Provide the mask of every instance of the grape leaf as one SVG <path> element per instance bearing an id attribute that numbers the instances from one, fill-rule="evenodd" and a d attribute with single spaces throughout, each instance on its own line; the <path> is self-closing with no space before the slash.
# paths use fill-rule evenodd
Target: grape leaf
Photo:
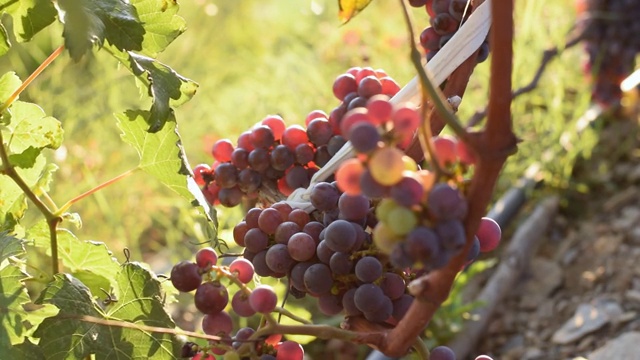
<path id="1" fill-rule="evenodd" d="M 27 201 L 24 193 L 12 179 L 7 176 L 0 175 L 0 231 L 5 230 L 12 230 L 17 222 L 23 217 L 27 207 Z M 39 189 L 46 183 L 46 179 L 50 180 L 50 173 L 51 169 L 47 164 L 44 155 L 38 156 L 34 165 L 30 168 L 16 168 L 17 172 L 29 187 Z"/>
<path id="2" fill-rule="evenodd" d="M 349 21 L 361 11 L 365 8 L 370 4 L 372 0 L 338 0 L 339 10 L 339 19 L 345 23 Z"/>
<path id="3" fill-rule="evenodd" d="M 196 196 L 197 205 L 201 206 L 213 227 L 214 238 L 216 237 L 217 223 L 215 208 L 209 207 L 191 176 L 191 169 L 181 144 L 181 140 L 177 131 L 177 124 L 171 114 L 171 121 L 168 121 L 162 129 L 154 133 L 146 132 L 147 120 L 151 113 L 145 111 L 138 111 L 131 110 L 116 115 L 119 128 L 123 131 L 122 138 L 136 149 L 140 157 L 139 167 L 149 174 L 155 177 L 171 189 L 190 201 Z"/>
<path id="4" fill-rule="evenodd" d="M 121 0 L 103 0 L 99 1 L 89 0 L 57 0 L 58 16 L 64 24 L 63 36 L 65 40 L 65 46 L 69 51 L 72 58 L 77 61 L 90 49 L 95 42 L 101 47 L 105 40 L 120 50 L 141 50 L 145 30 L 140 21 L 135 7 L 127 1 Z"/>
<path id="5" fill-rule="evenodd" d="M 8 34 L 5 28 L 1 23 L 0 25 L 0 56 L 2 56 L 6 54 L 11 46 L 11 43 L 10 43 Z"/>
<path id="6" fill-rule="evenodd" d="M 45 358 L 44 354 L 41 349 L 27 338 L 23 343 L 16 345 L 12 346 L 8 353 L 4 353 L 9 355 L 8 358 L 13 359 L 36 360 L 44 360 Z"/>
<path id="7" fill-rule="evenodd" d="M 145 30 L 141 53 L 147 56 L 154 57 L 164 50 L 171 42 L 186 30 L 186 23 L 184 19 L 176 14 L 178 12 L 179 6 L 176 0 L 132 0 L 131 2 L 136 8 L 141 22 Z"/>
<path id="8" fill-rule="evenodd" d="M 28 311 L 22 306 L 31 302 L 23 281 L 29 276 L 24 273 L 15 265 L 9 264 L 0 269 L 0 327 L 5 330 L 0 333 L 0 354 L 6 354 L 13 345 L 23 342 L 23 338 L 30 335 L 34 331 L 36 326 L 42 322 L 44 318 L 53 316 L 57 314 L 57 309 L 49 304 L 32 311 Z"/>
<path id="9" fill-rule="evenodd" d="M 148 57 L 129 52 L 129 66 L 133 74 L 143 79 L 148 87 L 149 95 L 154 99 L 150 111 L 150 115 L 146 119 L 150 126 L 148 132 L 155 132 L 160 131 L 167 121 L 171 121 L 173 111 L 170 106 L 177 107 L 189 100 L 194 96 L 199 85 L 195 82 L 178 74 L 168 66 Z"/>
<path id="10" fill-rule="evenodd" d="M 36 161 L 38 157 L 41 152 L 41 149 L 30 146 L 20 154 L 15 154 L 9 155 L 9 161 L 13 166 L 21 168 L 30 168 L 34 166 Z"/>
<path id="11" fill-rule="evenodd" d="M 26 102 L 16 101 L 8 110 L 11 114 L 11 121 L 2 131 L 5 140 L 9 150 L 12 154 L 20 154 L 30 147 L 42 149 L 43 148 L 57 148 L 62 144 L 63 131 L 60 122 L 52 117 L 46 116 L 45 112 L 38 105 Z"/>
<path id="12" fill-rule="evenodd" d="M 0 78 L 0 103 L 4 103 L 21 85 L 22 83 L 18 76 L 12 71 L 3 74 Z M 6 114 L 0 114 L 4 116 Z"/>
<path id="13" fill-rule="evenodd" d="M 18 256 L 24 254 L 25 250 L 24 245 L 24 241 L 15 237 L 11 235 L 6 232 L 0 232 L 0 264 L 6 259 L 12 256 Z"/>
<path id="14" fill-rule="evenodd" d="M 120 265 L 103 242 L 83 241 L 78 239 L 69 231 L 60 227 L 57 232 L 58 250 L 58 255 L 66 271 L 71 273 L 75 277 L 81 280 L 93 293 L 103 295 L 100 289 L 107 291 L 116 287 L 116 275 L 120 269 Z M 42 221 L 28 229 L 25 237 L 29 242 L 35 246 L 46 250 L 47 255 L 51 256 L 50 249 L 51 245 L 50 240 L 49 229 L 46 221 Z"/>
<path id="15" fill-rule="evenodd" d="M 181 345 L 177 338 L 171 334 L 151 333 L 141 330 L 105 325 L 97 322 L 103 319 L 168 328 L 175 328 L 174 324 L 163 309 L 159 289 L 159 282 L 146 270 L 136 264 L 129 263 L 124 265 L 117 275 L 120 291 L 115 294 L 118 301 L 107 306 L 106 312 L 94 301 L 88 288 L 78 280 L 67 274 L 55 274 L 55 279 L 42 293 L 36 303 L 50 303 L 56 305 L 60 310 L 59 314 L 53 318 L 45 319 L 33 335 L 40 338 L 39 345 L 50 359 L 81 359 L 95 353 L 96 359 L 177 359 Z"/>
<path id="16" fill-rule="evenodd" d="M 15 35 L 18 41 L 29 41 L 37 33 L 48 26 L 55 21 L 56 11 L 52 1 L 48 0 L 0 0 L 0 12 L 8 12 L 13 18 L 13 27 Z"/>

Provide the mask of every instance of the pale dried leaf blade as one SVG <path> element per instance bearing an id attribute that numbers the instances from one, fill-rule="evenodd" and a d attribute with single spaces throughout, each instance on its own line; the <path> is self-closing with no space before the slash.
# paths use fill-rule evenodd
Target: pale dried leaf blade
<path id="1" fill-rule="evenodd" d="M 372 2 L 372 0 L 338 0 L 339 10 L 339 19 L 345 23 L 349 21 L 356 15 Z"/>

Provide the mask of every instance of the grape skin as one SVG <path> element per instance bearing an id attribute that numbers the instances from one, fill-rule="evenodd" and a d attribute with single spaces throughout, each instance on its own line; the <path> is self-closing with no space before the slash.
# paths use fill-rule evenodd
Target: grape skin
<path id="1" fill-rule="evenodd" d="M 205 314 L 214 314 L 223 310 L 228 304 L 228 290 L 218 282 L 206 282 L 197 287 L 194 299 L 194 304 L 198 310 Z"/>
<path id="2" fill-rule="evenodd" d="M 260 285 L 253 290 L 249 296 L 249 302 L 251 306 L 256 312 L 261 313 L 268 313 L 272 312 L 275 308 L 277 304 L 277 297 L 272 287 L 265 285 Z"/>
<path id="3" fill-rule="evenodd" d="M 178 290 L 184 292 L 189 292 L 197 289 L 202 281 L 202 277 L 199 272 L 199 268 L 197 264 L 187 261 L 181 261 L 172 268 L 170 276 L 171 281 L 174 287 Z"/>

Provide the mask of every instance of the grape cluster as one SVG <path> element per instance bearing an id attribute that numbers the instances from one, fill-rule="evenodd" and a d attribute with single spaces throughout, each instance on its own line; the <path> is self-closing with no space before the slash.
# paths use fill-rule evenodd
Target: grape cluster
<path id="1" fill-rule="evenodd" d="M 460 26 L 463 21 L 470 15 L 473 8 L 470 1 L 464 0 L 410 0 L 409 3 L 414 7 L 425 7 L 426 11 L 430 17 L 430 27 L 425 28 L 420 36 L 420 43 L 426 52 L 427 61 L 431 59 L 453 36 Z M 487 58 L 489 54 L 489 44 L 486 39 L 482 44 L 479 50 L 477 60 L 478 63 L 484 62 Z"/>
<path id="2" fill-rule="evenodd" d="M 253 279 L 255 270 L 252 263 L 243 258 L 236 258 L 227 266 L 217 265 L 218 256 L 215 250 L 211 248 L 203 248 L 196 253 L 195 262 L 183 261 L 175 265 L 171 270 L 170 279 L 174 287 L 181 292 L 190 292 L 195 290 L 194 303 L 197 309 L 203 314 L 201 326 L 205 334 L 222 337 L 220 341 L 210 341 L 209 347 L 202 347 L 190 342 L 185 343 L 182 349 L 182 357 L 192 357 L 198 359 L 209 354 L 223 355 L 221 354 L 238 355 L 234 352 L 246 342 L 251 341 L 255 344 L 255 352 L 266 360 L 275 353 L 277 359 L 284 359 L 301 360 L 303 356 L 303 349 L 299 344 L 289 341 L 270 343 L 266 340 L 261 342 L 251 337 L 256 331 L 251 328 L 241 328 L 232 337 L 233 325 L 232 317 L 226 309 L 230 306 L 231 310 L 240 317 L 250 317 L 256 314 L 268 314 L 275 310 L 277 302 L 277 297 L 273 289 L 266 285 L 260 285 L 250 289 L 248 285 Z M 232 284 L 238 289 L 230 298 L 228 288 Z"/>
<path id="3" fill-rule="evenodd" d="M 284 196 L 289 196 L 295 189 L 308 187 L 312 176 L 334 156 L 346 142 L 342 126 L 343 118 L 348 111 L 363 106 L 370 97 L 381 94 L 392 96 L 399 91 L 399 85 L 382 70 L 354 67 L 336 79 L 333 88 L 334 95 L 342 102 L 329 115 L 320 110 L 311 111 L 305 118 L 306 129 L 299 125 L 286 126 L 284 120 L 279 115 L 268 115 L 250 130 L 240 135 L 236 147 L 230 139 L 221 139 L 214 144 L 211 152 L 215 160 L 212 166 L 202 163 L 193 169 L 195 179 L 209 203 L 232 207 L 240 204 L 243 198 L 256 198 L 262 195 L 265 199 L 264 203 L 272 203 Z"/>
<path id="4" fill-rule="evenodd" d="M 636 56 L 640 51 L 640 11 L 640 2 L 633 0 L 583 0 L 575 2 L 581 15 L 579 24 L 585 36 L 585 49 L 588 56 L 584 70 L 586 74 L 590 74 L 593 79 L 592 98 L 597 102 L 605 106 L 613 105 L 620 101 L 622 95 L 620 84 L 625 77 L 633 71 Z"/>
<path id="5" fill-rule="evenodd" d="M 392 264 L 399 269 L 409 268 L 430 270 L 442 267 L 465 246 L 466 238 L 462 221 L 467 213 L 467 202 L 459 188 L 461 182 L 456 178 L 438 182 L 433 171 L 420 169 L 413 159 L 403 153 L 396 145 L 411 139 L 420 121 L 419 112 L 409 104 L 395 106 L 383 99 L 371 99 L 366 109 L 360 112 L 357 120 L 348 132 L 348 137 L 359 155 L 342 163 L 335 176 L 339 188 L 347 194 L 378 200 L 375 209 L 376 224 L 372 228 L 373 241 L 378 249 L 389 256 Z M 464 144 L 451 137 L 441 136 L 432 140 L 439 167 L 461 173 L 476 160 Z M 496 247 L 500 237 L 498 225 L 490 219 L 483 219 L 479 234 L 469 255 L 470 262 L 481 252 Z M 390 134 L 380 134 L 380 128 L 391 128 Z"/>

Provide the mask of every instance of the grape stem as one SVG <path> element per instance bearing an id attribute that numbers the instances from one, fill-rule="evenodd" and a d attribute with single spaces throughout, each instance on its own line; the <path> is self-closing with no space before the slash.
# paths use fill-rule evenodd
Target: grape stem
<path id="1" fill-rule="evenodd" d="M 15 168 L 10 162 L 8 152 L 4 145 L 4 140 L 0 131 L 0 160 L 2 160 L 2 174 L 10 177 L 23 192 L 28 199 L 32 201 L 45 218 L 49 228 L 51 248 L 52 268 L 53 275 L 60 272 L 58 256 L 57 235 L 57 226 L 63 220 L 60 216 L 50 210 L 47 206 L 34 192 L 18 173 Z M 48 66 L 62 53 L 65 47 L 61 45 L 41 63 L 38 67 L 11 95 L 0 107 L 0 117 L 17 100 L 19 96 L 44 70 Z"/>
<path id="2" fill-rule="evenodd" d="M 132 174 L 140 168 L 136 167 L 125 172 L 81 194 L 71 199 L 64 204 L 60 209 L 56 211 L 56 214 L 60 216 L 65 212 L 75 203 L 91 195 L 104 188 L 109 186 L 126 177 Z"/>

